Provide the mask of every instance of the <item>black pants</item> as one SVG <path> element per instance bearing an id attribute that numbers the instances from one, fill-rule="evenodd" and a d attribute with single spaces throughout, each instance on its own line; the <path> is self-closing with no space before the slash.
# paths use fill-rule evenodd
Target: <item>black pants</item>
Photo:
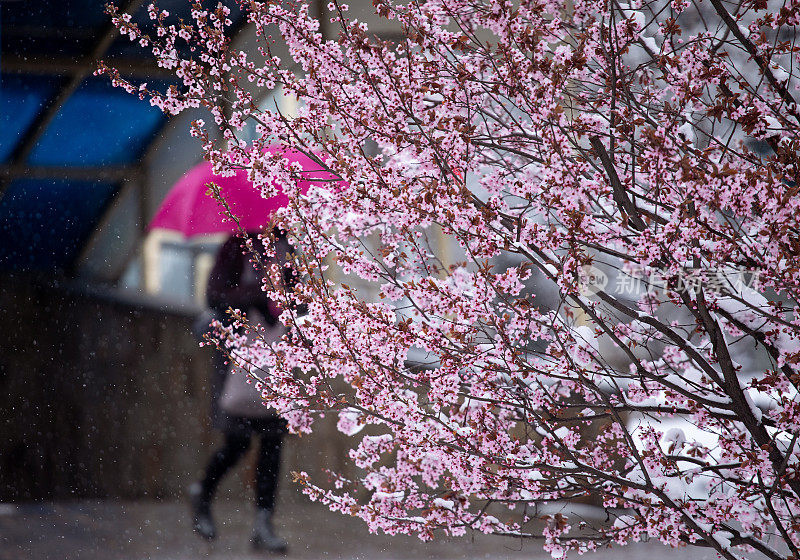
<path id="1" fill-rule="evenodd" d="M 256 471 L 256 504 L 258 508 L 273 510 L 274 508 L 280 462 L 281 447 L 283 438 L 282 434 L 266 433 L 261 434 L 249 432 L 233 431 L 225 434 L 225 440 L 223 445 L 211 458 L 207 466 L 202 484 L 203 491 L 206 499 L 210 501 L 219 483 L 224 476 L 241 458 L 249 448 L 253 436 L 261 439 Z"/>

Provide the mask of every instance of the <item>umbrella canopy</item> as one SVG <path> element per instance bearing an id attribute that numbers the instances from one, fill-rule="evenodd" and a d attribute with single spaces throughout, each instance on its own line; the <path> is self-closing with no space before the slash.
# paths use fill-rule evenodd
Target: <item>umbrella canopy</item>
<path id="1" fill-rule="evenodd" d="M 240 171 L 230 177 L 221 177 L 213 174 L 211 162 L 202 162 L 191 169 L 173 186 L 149 225 L 149 229 L 164 229 L 179 232 L 186 238 L 207 235 L 236 233 L 237 225 L 225 215 L 222 205 L 207 193 L 207 185 L 212 182 L 218 185 L 222 195 L 245 231 L 254 232 L 259 231 L 268 224 L 272 213 L 288 203 L 288 197 L 278 188 L 279 194 L 270 198 L 264 198 L 248 179 L 246 171 Z M 290 163 L 298 162 L 309 173 L 309 177 L 318 179 L 332 177 L 330 173 L 320 170 L 319 165 L 301 152 L 285 150 L 282 154 Z M 300 181 L 300 188 L 304 191 L 309 187 L 310 181 Z"/>

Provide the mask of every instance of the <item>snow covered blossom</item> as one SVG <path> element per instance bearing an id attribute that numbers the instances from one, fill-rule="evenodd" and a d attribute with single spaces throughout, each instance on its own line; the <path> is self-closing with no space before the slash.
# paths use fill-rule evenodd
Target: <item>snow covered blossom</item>
<path id="1" fill-rule="evenodd" d="M 158 31 L 150 38 L 111 9 L 120 31 L 147 46 L 162 67 L 173 69 L 183 85 L 162 91 L 142 90 L 103 65 L 113 82 L 172 114 L 204 106 L 211 116 L 192 129 L 220 175 L 243 168 L 266 197 L 279 185 L 291 201 L 276 217 L 298 250 L 293 265 L 303 280 L 293 289 L 278 289 L 280 270 L 273 266 L 270 296 L 281 303 L 289 333 L 278 342 L 238 348 L 260 378 L 263 398 L 288 418 L 293 431 L 311 431 L 319 414 L 333 414 L 353 442 L 349 458 L 359 467 L 355 478 L 332 472 L 333 486 L 296 473 L 310 496 L 379 530 L 431 538 L 439 531 L 455 535 L 474 531 L 540 539 L 553 556 L 650 538 L 671 546 L 704 545 L 725 558 L 800 558 L 800 323 L 797 300 L 800 283 L 800 114 L 796 103 L 800 54 L 795 44 L 800 1 L 579 0 L 373 0 L 373 9 L 401 32 L 384 40 L 336 0 L 330 2 L 323 27 L 304 2 L 242 1 L 259 39 L 257 58 L 230 48 L 228 9 L 195 7 L 191 20 L 178 25 L 155 7 L 150 12 Z M 609 520 L 593 525 L 568 515 L 540 516 L 538 507 L 574 499 L 591 500 L 607 509 Z M 254 103 L 252 82 L 298 100 L 296 115 Z M 272 144 L 304 152 L 316 162 L 314 170 L 289 165 Z M 625 294 L 613 290 L 621 277 L 660 278 Z M 586 267 L 603 271 L 610 281 L 585 291 Z M 234 348 L 243 341 L 220 326 L 217 333 Z M 224 143 L 214 143 L 208 127 L 220 127 Z M 687 269 L 700 272 L 690 287 L 685 280 Z M 276 40 L 288 47 L 288 56 L 276 54 Z M 255 127 L 255 140 L 244 141 L 247 126 Z M 300 321 L 296 303 L 304 304 L 309 314 Z"/>

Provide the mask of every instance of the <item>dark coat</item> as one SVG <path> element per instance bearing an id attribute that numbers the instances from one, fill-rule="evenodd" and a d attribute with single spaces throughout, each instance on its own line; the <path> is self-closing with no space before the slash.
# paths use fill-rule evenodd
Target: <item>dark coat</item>
<path id="1" fill-rule="evenodd" d="M 224 322 L 229 317 L 226 312 L 229 307 L 237 308 L 246 312 L 253 307 L 259 311 L 268 325 L 274 325 L 277 320 L 275 313 L 276 308 L 261 288 L 260 277 L 250 256 L 244 253 L 241 238 L 231 237 L 221 246 L 210 274 L 206 292 L 208 304 L 216 318 Z M 265 418 L 248 418 L 229 415 L 220 408 L 219 404 L 228 370 L 227 357 L 221 352 L 215 352 L 214 363 L 214 371 L 211 381 L 211 416 L 214 427 L 227 433 L 235 431 L 254 432 L 285 432 L 285 421 L 277 415 L 271 415 Z"/>

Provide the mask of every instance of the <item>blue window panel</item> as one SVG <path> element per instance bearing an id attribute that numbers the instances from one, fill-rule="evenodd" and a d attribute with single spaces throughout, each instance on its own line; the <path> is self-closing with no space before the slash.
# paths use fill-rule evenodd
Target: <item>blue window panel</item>
<path id="1" fill-rule="evenodd" d="M 113 87 L 107 79 L 93 79 L 88 80 L 72 95 L 47 129 L 32 152 L 29 162 L 33 165 L 54 165 L 77 166 L 120 164 L 130 163 L 139 159 L 144 149 L 165 119 L 160 110 L 121 89 Z"/>
<path id="2" fill-rule="evenodd" d="M 0 234 L 4 242 L 0 245 L 0 270 L 24 270 L 49 271 L 66 268 L 72 264 L 117 189 L 117 184 L 57 180 L 19 179 L 11 183 L 0 203 Z"/>
<path id="3" fill-rule="evenodd" d="M 43 104 L 50 98 L 55 88 L 56 81 L 33 77 L 4 74 L 0 78 L 0 131 L 0 161 L 7 162 L 25 130 L 28 128 L 42 108 Z"/>

